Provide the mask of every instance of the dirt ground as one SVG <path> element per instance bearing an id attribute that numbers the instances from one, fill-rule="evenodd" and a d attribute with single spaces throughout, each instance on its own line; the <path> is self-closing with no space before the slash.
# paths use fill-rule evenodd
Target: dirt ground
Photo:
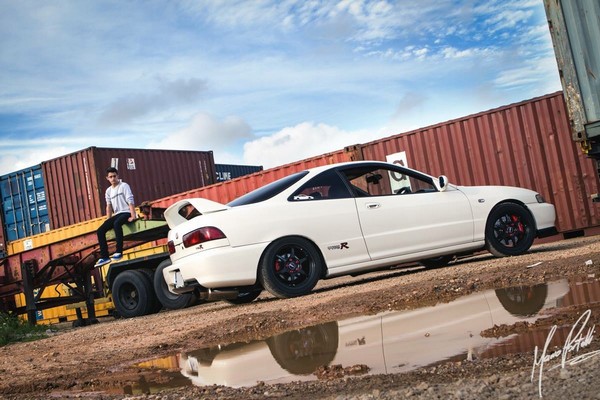
<path id="1" fill-rule="evenodd" d="M 600 279 L 600 235 L 534 245 L 527 255 L 498 259 L 486 253 L 459 260 L 452 266 L 432 270 L 399 268 L 353 277 L 337 278 L 320 282 L 313 293 L 300 298 L 281 300 L 264 293 L 251 304 L 234 306 L 223 301 L 202 304 L 182 310 L 162 311 L 156 314 L 132 319 L 102 318 L 98 324 L 76 328 L 64 324 L 48 338 L 33 342 L 13 344 L 0 348 L 0 398 L 13 399 L 80 398 L 87 399 L 191 399 L 328 398 L 332 399 L 453 398 L 493 399 L 540 398 L 538 380 L 531 380 L 534 355 L 532 351 L 483 359 L 456 358 L 401 374 L 368 375 L 362 365 L 323 365 L 318 371 L 318 379 L 270 385 L 262 383 L 243 388 L 220 386 L 183 386 L 167 389 L 171 375 L 162 370 L 141 368 L 135 364 L 202 348 L 263 339 L 288 331 L 331 321 L 395 310 L 406 310 L 448 302 L 468 294 L 492 289 L 547 283 L 566 278 L 570 281 Z M 549 367 L 543 372 L 543 398 L 600 398 L 600 356 L 586 358 L 581 363 L 553 369 Z M 600 321 L 600 306 L 591 304 L 546 310 L 546 317 L 536 322 L 494 327 L 487 335 L 503 336 L 557 326 L 574 325 L 583 312 L 591 309 L 591 318 L 587 325 L 591 327 Z M 587 354 L 600 348 L 600 342 L 594 329 L 587 335 L 588 341 L 571 353 Z M 153 382 L 164 380 L 164 389 L 127 394 L 125 388 L 140 387 L 140 381 Z M 547 361 L 547 365 L 560 365 L 560 357 Z"/>

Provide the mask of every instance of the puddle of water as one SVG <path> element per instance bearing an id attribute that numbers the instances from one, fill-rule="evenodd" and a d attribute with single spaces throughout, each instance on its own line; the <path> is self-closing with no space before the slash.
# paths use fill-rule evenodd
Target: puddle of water
<path id="1" fill-rule="evenodd" d="M 167 385 L 145 382 L 146 386 L 155 388 L 181 386 L 191 383 L 200 386 L 217 384 L 233 387 L 252 386 L 262 381 L 268 384 L 317 379 L 315 373 L 320 367 L 338 365 L 345 367 L 366 365 L 369 374 L 403 373 L 420 367 L 435 365 L 449 360 L 456 361 L 491 357 L 520 352 L 533 352 L 534 346 L 543 347 L 548 334 L 548 329 L 500 338 L 481 337 L 481 332 L 496 325 L 511 325 L 520 321 L 533 322 L 544 315 L 548 309 L 600 302 L 600 282 L 593 276 L 569 282 L 564 280 L 533 286 L 491 290 L 466 296 L 451 302 L 414 310 L 384 313 L 331 322 L 291 331 L 262 340 L 201 349 L 139 364 L 138 368 L 164 368 L 176 373 Z M 565 327 L 563 334 L 559 328 L 554 338 L 558 345 L 568 333 L 569 327 Z M 162 374 L 163 383 L 167 375 Z M 183 376 L 185 384 L 180 383 Z"/>

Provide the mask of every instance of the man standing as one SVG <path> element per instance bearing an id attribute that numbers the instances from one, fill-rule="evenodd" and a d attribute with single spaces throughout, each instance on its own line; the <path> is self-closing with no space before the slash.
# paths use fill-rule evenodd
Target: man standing
<path id="1" fill-rule="evenodd" d="M 107 218 L 97 231 L 98 241 L 100 248 L 100 258 L 95 265 L 95 268 L 109 263 L 113 260 L 118 260 L 122 258 L 123 246 L 123 232 L 122 227 L 125 223 L 134 221 L 136 217 L 133 194 L 129 185 L 118 178 L 118 172 L 116 168 L 111 167 L 107 169 L 107 179 L 110 183 L 110 187 L 106 191 L 105 195 L 106 203 L 106 212 Z M 106 238 L 106 233 L 111 229 L 115 231 L 116 248 L 115 252 L 109 257 L 108 250 L 108 246 Z"/>

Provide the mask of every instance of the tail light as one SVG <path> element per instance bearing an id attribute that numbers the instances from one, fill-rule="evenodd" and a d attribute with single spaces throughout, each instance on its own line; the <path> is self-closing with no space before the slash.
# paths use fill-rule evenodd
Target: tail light
<path id="1" fill-rule="evenodd" d="M 168 248 L 169 254 L 174 254 L 176 250 L 175 247 L 175 245 L 173 241 L 168 241 L 167 246 L 168 244 Z"/>
<path id="2" fill-rule="evenodd" d="M 206 242 L 214 240 L 226 238 L 225 234 L 219 229 L 215 227 L 203 227 L 188 233 L 184 235 L 182 241 L 185 248 L 189 247 Z"/>

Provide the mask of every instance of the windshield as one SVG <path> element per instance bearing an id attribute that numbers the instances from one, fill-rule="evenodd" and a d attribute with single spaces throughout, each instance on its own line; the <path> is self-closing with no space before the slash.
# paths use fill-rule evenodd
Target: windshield
<path id="1" fill-rule="evenodd" d="M 231 207 L 255 203 L 267 200 L 280 193 L 304 177 L 309 171 L 302 171 L 285 177 L 254 190 L 226 204 Z"/>

